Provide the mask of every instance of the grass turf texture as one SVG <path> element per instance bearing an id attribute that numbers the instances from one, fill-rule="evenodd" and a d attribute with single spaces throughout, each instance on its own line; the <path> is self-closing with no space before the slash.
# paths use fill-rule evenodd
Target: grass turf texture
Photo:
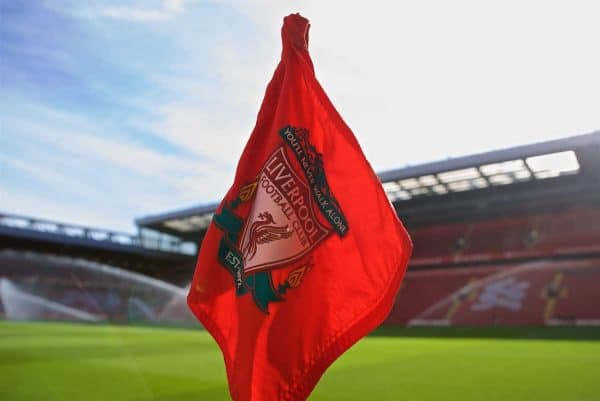
<path id="1" fill-rule="evenodd" d="M 512 401 L 525 400 L 600 400 L 600 345 L 598 329 L 566 329 L 556 328 L 520 329 L 419 329 L 384 329 L 361 341 L 338 360 L 326 373 L 308 400 L 361 400 L 460 400 Z M 28 400 L 123 400 L 208 401 L 229 399 L 221 354 L 207 332 L 196 330 L 39 323 L 0 322 L 0 399 L 13 401 Z"/>

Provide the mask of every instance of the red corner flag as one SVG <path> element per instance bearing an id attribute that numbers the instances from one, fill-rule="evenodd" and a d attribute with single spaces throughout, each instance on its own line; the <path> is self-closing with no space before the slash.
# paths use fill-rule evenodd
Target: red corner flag
<path id="1" fill-rule="evenodd" d="M 219 344 L 224 357 L 231 396 L 234 401 L 260 401 L 305 400 L 327 368 L 347 349 L 381 323 L 390 310 L 406 269 L 412 248 L 411 241 L 387 198 L 378 178 L 365 158 L 355 138 L 317 82 L 307 47 L 309 22 L 298 14 L 285 17 L 282 31 L 283 47 L 282 58 L 268 87 L 254 129 L 239 162 L 234 183 L 219 207 L 203 241 L 188 299 L 190 308 Z"/>

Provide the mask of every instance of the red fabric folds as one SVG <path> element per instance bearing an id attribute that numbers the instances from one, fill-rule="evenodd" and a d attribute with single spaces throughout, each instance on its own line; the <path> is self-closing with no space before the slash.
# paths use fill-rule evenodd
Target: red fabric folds
<path id="1" fill-rule="evenodd" d="M 305 400 L 327 368 L 347 349 L 382 322 L 390 310 L 404 274 L 412 249 L 410 238 L 395 213 L 376 175 L 365 158 L 356 139 L 333 106 L 316 79 L 308 49 L 308 21 L 296 13 L 285 18 L 282 30 L 283 49 L 282 58 L 268 87 L 253 131 L 239 162 L 234 182 L 218 209 L 202 243 L 188 299 L 189 307 L 215 339 L 223 352 L 231 396 L 234 401 Z"/>

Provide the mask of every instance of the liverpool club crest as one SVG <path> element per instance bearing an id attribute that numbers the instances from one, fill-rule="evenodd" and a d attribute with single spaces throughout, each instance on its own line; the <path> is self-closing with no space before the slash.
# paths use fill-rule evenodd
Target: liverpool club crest
<path id="1" fill-rule="evenodd" d="M 244 258 L 244 269 L 246 273 L 263 270 L 286 265 L 302 257 L 327 236 L 331 230 L 323 226 L 316 217 L 313 210 L 309 187 L 293 170 L 287 158 L 283 147 L 279 147 L 268 159 L 259 176 L 254 201 L 241 237 L 240 245 Z"/>
<path id="2" fill-rule="evenodd" d="M 278 132 L 284 141 L 267 159 L 255 180 L 241 188 L 236 198 L 226 203 L 214 218 L 215 224 L 224 231 L 219 250 L 219 261 L 233 275 L 237 296 L 251 292 L 258 307 L 267 314 L 269 302 L 282 301 L 286 290 L 299 286 L 305 274 L 310 268 L 310 252 L 334 231 L 341 236 L 345 235 L 348 225 L 327 183 L 321 157 L 308 141 L 308 131 L 288 126 Z M 276 286 L 272 281 L 271 270 L 280 268 L 292 268 L 286 280 Z M 252 202 L 246 217 L 239 216 L 236 212 L 241 203 Z M 286 145 L 297 160 L 302 171 L 296 172 L 286 153 Z M 315 212 L 315 204 L 317 210 L 328 224 L 320 221 Z"/>

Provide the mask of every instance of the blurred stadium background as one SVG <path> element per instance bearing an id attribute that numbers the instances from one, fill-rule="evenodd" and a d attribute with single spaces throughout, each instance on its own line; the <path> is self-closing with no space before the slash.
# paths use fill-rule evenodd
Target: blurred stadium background
<path id="1" fill-rule="evenodd" d="M 600 315 L 600 131 L 589 134 L 408 167 L 378 174 L 390 200 L 411 234 L 416 248 L 394 308 L 377 335 L 360 344 L 340 360 L 317 388 L 314 399 L 396 399 L 409 390 L 412 399 L 597 399 L 600 388 L 597 378 L 600 351 L 597 340 Z M 194 267 L 196 252 L 217 205 L 210 204 L 136 218 L 137 234 L 122 233 L 6 213 L 0 214 L 0 315 L 5 321 L 84 322 L 96 325 L 21 324 L 5 322 L 0 325 L 2 367 L 5 379 L 24 380 L 32 376 L 19 368 L 47 372 L 46 381 L 38 377 L 34 387 L 5 385 L 11 399 L 49 399 L 105 399 L 223 399 L 227 394 L 217 349 L 205 333 L 194 331 L 120 327 L 114 325 L 200 327 L 186 308 L 185 298 Z M 93 365 L 93 378 L 83 375 L 75 386 L 65 384 L 92 367 L 85 364 L 86 358 L 97 358 L 104 353 L 101 366 Z M 114 383 L 112 393 L 105 388 L 91 396 L 89 392 L 101 383 Z M 55 348 L 57 336 L 65 336 L 73 348 Z M 412 377 L 396 389 L 393 377 Z M 436 378 L 437 388 L 428 391 L 426 380 Z M 460 337 L 460 342 L 425 338 L 430 337 Z M 98 350 L 95 356 L 87 355 L 92 346 Z M 384 363 L 371 357 L 385 354 Z M 454 372 L 464 367 L 467 377 Z M 358 369 L 348 371 L 354 360 Z"/>
<path id="2" fill-rule="evenodd" d="M 547 325 L 600 326 L 600 132 L 585 135 L 409 167 L 379 174 L 387 194 L 412 236 L 415 248 L 408 273 L 386 325 L 484 326 Z M 138 234 L 117 233 L 97 228 L 67 225 L 38 218 L 1 214 L 0 219 L 0 313 L 6 320 L 46 320 L 191 325 L 195 323 L 185 304 L 185 297 L 194 266 L 197 249 L 217 207 L 212 204 L 141 217 L 136 220 Z"/>

